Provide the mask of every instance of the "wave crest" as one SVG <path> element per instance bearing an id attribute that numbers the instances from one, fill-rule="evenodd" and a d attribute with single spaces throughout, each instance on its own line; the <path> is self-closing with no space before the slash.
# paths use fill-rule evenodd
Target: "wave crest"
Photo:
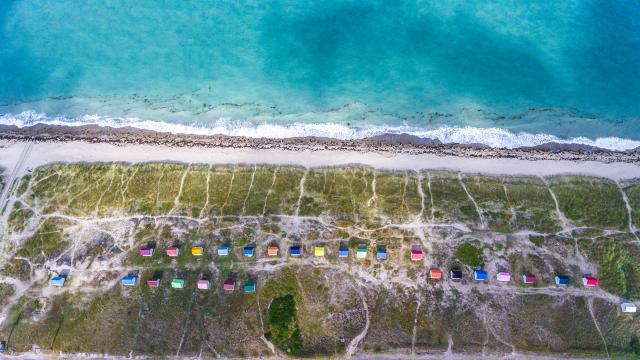
<path id="1" fill-rule="evenodd" d="M 352 126 L 332 122 L 322 123 L 307 123 L 299 122 L 287 124 L 261 123 L 257 124 L 222 118 L 208 124 L 194 123 L 174 123 L 139 119 L 134 117 L 108 117 L 96 115 L 84 115 L 76 117 L 52 116 L 33 111 L 26 111 L 16 114 L 8 113 L 0 115 L 0 125 L 26 127 L 41 124 L 67 126 L 75 126 L 94 125 L 117 128 L 130 127 L 160 132 L 202 135 L 218 135 L 241 136 L 255 138 L 271 138 L 320 137 L 344 140 L 361 139 L 386 134 L 407 134 L 423 138 L 437 139 L 443 143 L 474 144 L 481 144 L 496 148 L 506 148 L 510 149 L 536 146 L 548 143 L 583 145 L 618 151 L 631 150 L 640 147 L 640 141 L 615 137 L 604 137 L 592 139 L 585 137 L 578 137 L 563 139 L 553 135 L 541 133 L 513 132 L 497 127 L 484 128 L 467 126 L 441 126 L 429 129 L 405 125 L 399 126 L 373 125 L 364 127 Z"/>

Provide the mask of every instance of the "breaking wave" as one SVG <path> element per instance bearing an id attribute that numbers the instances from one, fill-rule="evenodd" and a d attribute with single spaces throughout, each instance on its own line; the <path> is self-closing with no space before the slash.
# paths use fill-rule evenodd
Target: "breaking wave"
<path id="1" fill-rule="evenodd" d="M 202 135 L 219 135 L 242 136 L 254 138 L 277 138 L 318 137 L 331 138 L 343 140 L 360 139 L 387 134 L 406 134 L 423 138 L 436 139 L 444 143 L 481 144 L 496 148 L 514 148 L 535 146 L 550 143 L 583 145 L 618 151 L 631 150 L 640 147 L 640 141 L 615 137 L 603 137 L 592 139 L 585 137 L 561 138 L 553 135 L 541 133 L 515 132 L 495 127 L 484 128 L 467 126 L 440 126 L 428 129 L 405 125 L 398 126 L 376 125 L 368 125 L 364 127 L 353 126 L 331 122 L 322 123 L 298 122 L 285 124 L 261 123 L 253 123 L 222 118 L 214 122 L 202 123 L 175 123 L 146 120 L 133 117 L 109 117 L 94 115 L 85 115 L 77 117 L 51 116 L 33 111 L 26 111 L 16 114 L 9 113 L 0 115 L 0 125 L 24 127 L 40 124 L 70 126 L 95 125 L 116 128 L 128 127 L 163 132 Z"/>

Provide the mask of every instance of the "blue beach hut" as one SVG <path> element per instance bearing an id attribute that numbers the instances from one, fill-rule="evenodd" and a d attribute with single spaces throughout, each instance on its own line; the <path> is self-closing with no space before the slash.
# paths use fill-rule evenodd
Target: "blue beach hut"
<path id="1" fill-rule="evenodd" d="M 66 278 L 65 277 L 57 276 L 50 278 L 50 286 L 59 287 L 63 287 L 66 280 Z"/>
<path id="2" fill-rule="evenodd" d="M 569 285 L 570 281 L 569 277 L 567 276 L 562 275 L 558 275 L 555 277 L 555 281 L 556 285 L 562 286 L 566 286 Z"/>
<path id="3" fill-rule="evenodd" d="M 474 280 L 479 281 L 487 281 L 488 277 L 486 270 L 478 269 L 474 271 Z"/>
<path id="4" fill-rule="evenodd" d="M 122 278 L 121 281 L 122 286 L 135 286 L 137 281 L 137 278 L 138 277 L 129 275 Z"/>
<path id="5" fill-rule="evenodd" d="M 388 259 L 387 258 L 387 252 L 385 247 L 378 247 L 376 255 L 377 259 L 384 260 Z"/>
<path id="6" fill-rule="evenodd" d="M 254 255 L 254 247 L 249 246 L 245 246 L 247 247 L 244 247 L 243 253 L 245 257 L 253 257 Z"/>
<path id="7" fill-rule="evenodd" d="M 292 246 L 290 249 L 290 256 L 300 256 L 301 254 L 301 250 L 300 246 Z"/>
<path id="8" fill-rule="evenodd" d="M 227 256 L 229 253 L 229 247 L 225 245 L 220 245 L 222 246 L 218 246 L 217 251 L 217 255 L 220 256 Z"/>
<path id="9" fill-rule="evenodd" d="M 344 258 L 349 256 L 349 251 L 348 247 L 340 247 L 339 250 L 339 257 Z"/>

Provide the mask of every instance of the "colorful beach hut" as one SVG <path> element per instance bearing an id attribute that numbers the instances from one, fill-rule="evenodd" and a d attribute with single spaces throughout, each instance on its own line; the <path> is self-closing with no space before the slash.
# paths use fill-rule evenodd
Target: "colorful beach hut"
<path id="1" fill-rule="evenodd" d="M 50 279 L 50 286 L 56 287 L 60 287 L 64 286 L 66 279 L 65 277 L 59 276 L 55 276 Z"/>
<path id="2" fill-rule="evenodd" d="M 209 290 L 210 288 L 210 281 L 206 279 L 199 279 L 197 283 L 197 288 L 201 290 Z"/>
<path id="3" fill-rule="evenodd" d="M 556 275 L 555 277 L 555 281 L 556 285 L 561 286 L 567 286 L 570 284 L 570 280 L 568 276 L 560 275 Z"/>
<path id="4" fill-rule="evenodd" d="M 535 275 L 531 274 L 524 274 L 522 277 L 524 285 L 525 284 L 532 284 L 536 283 L 537 279 Z"/>
<path id="5" fill-rule="evenodd" d="M 193 248 L 192 246 L 191 252 L 193 256 L 199 256 L 197 257 L 203 256 L 204 252 L 204 250 L 202 246 L 194 246 Z"/>
<path id="6" fill-rule="evenodd" d="M 387 251 L 385 247 L 378 247 L 377 250 L 376 254 L 376 258 L 380 260 L 386 260 L 387 258 Z"/>
<path id="7" fill-rule="evenodd" d="M 245 257 L 253 257 L 254 255 L 254 247 L 250 246 L 245 246 L 243 250 L 243 253 Z"/>
<path id="8" fill-rule="evenodd" d="M 476 269 L 475 271 L 474 269 L 474 280 L 479 281 L 483 281 L 481 282 L 487 281 L 488 277 L 487 272 L 484 270 L 480 269 Z"/>
<path id="9" fill-rule="evenodd" d="M 220 256 L 228 256 L 229 254 L 229 247 L 226 245 L 222 245 L 217 247 L 217 255 Z"/>
<path id="10" fill-rule="evenodd" d="M 301 255 L 301 247 L 299 246 L 291 246 L 290 249 L 289 255 L 297 257 Z"/>
<path id="11" fill-rule="evenodd" d="M 148 287 L 155 288 L 159 287 L 160 283 L 160 279 L 158 278 L 151 278 L 153 279 L 148 279 L 147 282 L 146 281 Z"/>
<path id="12" fill-rule="evenodd" d="M 251 280 L 247 280 L 244 285 L 244 292 L 247 293 L 251 293 L 255 292 L 256 288 L 256 284 L 255 281 Z"/>
<path id="13" fill-rule="evenodd" d="M 636 313 L 637 309 L 636 305 L 632 303 L 622 303 L 621 306 L 621 311 L 624 313 Z"/>
<path id="14" fill-rule="evenodd" d="M 438 268 L 437 268 L 433 267 L 435 268 L 430 268 L 429 273 L 429 278 L 434 280 L 438 280 L 442 278 L 442 271 Z"/>
<path id="15" fill-rule="evenodd" d="M 349 251 L 348 247 L 344 246 L 341 246 L 338 251 L 340 259 L 341 258 L 345 258 L 349 256 Z"/>
<path id="16" fill-rule="evenodd" d="M 414 261 L 421 261 L 423 258 L 423 251 L 420 249 L 412 249 L 411 252 L 411 260 Z"/>
<path id="17" fill-rule="evenodd" d="M 173 246 L 167 248 L 166 251 L 167 256 L 171 257 L 175 257 L 179 256 L 180 253 L 180 249 L 177 247 Z"/>
<path id="18" fill-rule="evenodd" d="M 129 275 L 122 277 L 121 282 L 122 286 L 135 286 L 137 281 L 137 277 L 135 276 Z"/>
<path id="19" fill-rule="evenodd" d="M 499 272 L 496 276 L 496 280 L 500 282 L 510 282 L 511 280 L 511 274 L 508 272 Z"/>
<path id="20" fill-rule="evenodd" d="M 366 246 L 361 245 L 361 246 L 357 248 L 356 253 L 356 258 L 359 259 L 365 259 L 367 256 L 367 250 Z"/>
<path id="21" fill-rule="evenodd" d="M 223 289 L 230 292 L 235 290 L 235 281 L 232 279 L 230 278 L 226 280 L 225 281 L 223 285 Z"/>
<path id="22" fill-rule="evenodd" d="M 267 255 L 270 256 L 277 256 L 279 251 L 278 247 L 274 246 L 269 246 L 267 249 Z"/>
<path id="23" fill-rule="evenodd" d="M 598 279 L 594 277 L 590 276 L 584 276 L 582 279 L 583 285 L 589 287 L 593 287 L 598 286 Z"/>
<path id="24" fill-rule="evenodd" d="M 144 247 L 139 250 L 139 252 L 140 256 L 145 257 L 152 257 L 154 249 L 149 247 Z"/>
<path id="25" fill-rule="evenodd" d="M 325 247 L 323 246 L 315 246 L 314 249 L 314 256 L 317 257 L 324 257 L 325 255 Z"/>
<path id="26" fill-rule="evenodd" d="M 184 288 L 185 281 L 183 280 L 185 279 L 174 278 L 171 282 L 171 287 L 176 289 L 180 289 Z"/>

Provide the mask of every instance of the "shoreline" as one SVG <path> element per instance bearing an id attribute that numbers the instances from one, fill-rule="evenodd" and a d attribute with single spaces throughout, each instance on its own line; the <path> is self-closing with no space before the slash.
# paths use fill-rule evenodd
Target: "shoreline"
<path id="1" fill-rule="evenodd" d="M 549 143 L 533 147 L 507 148 L 493 148 L 479 144 L 444 144 L 438 140 L 422 138 L 405 134 L 389 134 L 355 140 L 343 140 L 313 137 L 275 139 L 269 138 L 256 138 L 222 135 L 175 134 L 127 127 L 123 128 L 111 128 L 94 125 L 76 126 L 66 126 L 38 124 L 27 127 L 0 125 L 0 140 L 11 141 L 27 141 L 39 143 L 63 143 L 76 142 L 110 144 L 120 146 L 142 145 L 181 148 L 273 150 L 292 151 L 296 152 L 303 151 L 344 151 L 364 153 L 372 153 L 443 156 L 490 159 L 503 158 L 525 160 L 547 160 L 592 161 L 606 163 L 625 163 L 640 164 L 640 149 L 617 151 L 576 144 Z"/>
<path id="2" fill-rule="evenodd" d="M 559 175 L 584 175 L 611 179 L 615 181 L 624 181 L 640 177 L 640 164 L 633 162 L 614 162 L 559 160 L 554 159 L 538 160 L 526 160 L 509 157 L 480 158 L 424 153 L 413 153 L 370 151 L 308 149 L 288 149 L 276 148 L 266 149 L 242 147 L 180 147 L 161 145 L 75 141 L 62 141 L 34 142 L 18 140 L 0 140 L 0 167 L 7 169 L 5 175 L 11 178 L 25 174 L 29 170 L 49 163 L 116 162 L 136 163 L 153 162 L 172 162 L 198 164 L 257 164 L 281 166 L 322 167 L 359 165 L 384 170 L 446 170 L 471 174 L 498 175 L 548 176 Z"/>

